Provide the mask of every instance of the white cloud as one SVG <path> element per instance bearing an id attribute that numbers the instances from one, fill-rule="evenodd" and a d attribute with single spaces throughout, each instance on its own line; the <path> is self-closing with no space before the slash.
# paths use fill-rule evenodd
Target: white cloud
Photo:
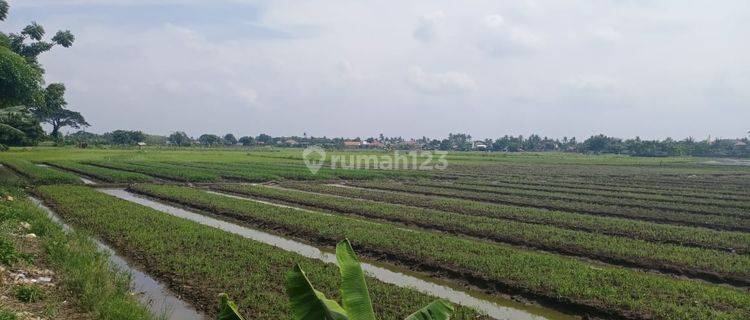
<path id="1" fill-rule="evenodd" d="M 479 47 L 489 55 L 497 57 L 525 53 L 537 48 L 542 44 L 541 38 L 533 32 L 519 26 L 515 26 L 508 23 L 500 14 L 494 14 L 484 17 L 482 23 L 483 28 L 480 30 Z"/>
<path id="2" fill-rule="evenodd" d="M 421 41 L 426 42 L 434 41 L 438 36 L 438 30 L 441 26 L 445 18 L 445 14 L 441 11 L 436 11 L 423 15 L 419 20 L 417 26 L 413 32 L 413 37 Z"/>
<path id="3" fill-rule="evenodd" d="M 452 94 L 463 93 L 474 90 L 477 86 L 474 80 L 468 74 L 457 72 L 431 73 L 424 71 L 421 67 L 411 67 L 406 80 L 415 88 L 421 92 L 431 94 Z"/>
<path id="4" fill-rule="evenodd" d="M 162 134 L 179 128 L 195 135 L 205 132 L 232 131 L 236 134 L 301 134 L 365 136 L 380 133 L 408 136 L 440 136 L 451 130 L 469 131 L 475 136 L 495 137 L 502 134 L 587 135 L 593 126 L 604 133 L 626 136 L 729 136 L 746 131 L 750 100 L 747 91 L 750 49 L 749 37 L 750 1 L 727 0 L 720 3 L 704 2 L 656 1 L 646 4 L 610 1 L 474 1 L 470 3 L 422 1 L 388 1 L 140 0 L 15 0 L 3 31 L 15 31 L 30 21 L 38 21 L 48 30 L 71 29 L 78 42 L 70 49 L 56 48 L 42 56 L 48 80 L 68 83 L 68 101 L 91 121 L 95 133 L 126 127 Z M 404 119 L 424 118 L 429 126 L 385 116 L 397 112 Z M 640 120 L 669 118 L 674 120 L 660 125 L 641 124 Z M 347 121 L 375 109 L 368 122 Z M 424 115 L 425 104 L 436 112 Z M 730 118 L 716 110 L 732 110 Z M 466 110 L 483 116 L 468 118 Z M 286 36 L 263 33 L 281 30 Z M 497 119 L 504 119 L 502 128 L 497 127 Z"/>

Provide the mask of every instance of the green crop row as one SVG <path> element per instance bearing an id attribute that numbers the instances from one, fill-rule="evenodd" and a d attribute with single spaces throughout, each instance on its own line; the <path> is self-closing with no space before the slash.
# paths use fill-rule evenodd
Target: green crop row
<path id="1" fill-rule="evenodd" d="M 680 212 L 663 211 L 652 209 L 627 208 L 613 205 L 605 205 L 593 203 L 519 197 L 508 196 L 492 193 L 455 190 L 435 187 L 418 186 L 386 181 L 376 182 L 350 182 L 355 186 L 377 189 L 466 199 L 511 205 L 538 208 L 596 215 L 618 216 L 627 218 L 713 228 L 714 229 L 750 231 L 750 219 L 745 219 L 738 217 L 734 217 L 710 215 L 702 215 Z"/>
<path id="2" fill-rule="evenodd" d="M 712 190 L 716 192 L 744 195 L 750 186 L 748 182 L 748 170 L 744 168 L 737 168 L 733 175 L 721 174 L 721 170 L 712 169 L 705 172 L 698 172 L 693 168 L 677 171 L 659 167 L 622 167 L 618 166 L 542 165 L 524 165 L 502 166 L 495 164 L 489 163 L 481 165 L 471 165 L 451 164 L 448 171 L 442 174 L 448 177 L 470 177 L 478 179 L 508 175 L 548 180 L 559 180 L 591 182 L 616 186 L 636 187 L 645 186 L 673 189 Z"/>
<path id="3" fill-rule="evenodd" d="M 152 162 L 144 162 L 140 163 L 112 161 L 97 161 L 86 163 L 96 166 L 145 174 L 153 177 L 186 182 L 214 182 L 220 180 L 220 176 L 212 172 L 206 170 L 202 170 L 173 166 L 168 166 L 159 164 Z"/>
<path id="4" fill-rule="evenodd" d="M 43 262 L 45 268 L 49 268 L 55 272 L 54 281 L 66 303 L 75 308 L 76 315 L 67 314 L 59 316 L 75 318 L 81 316 L 86 319 L 112 319 L 133 320 L 156 319 L 149 311 L 147 307 L 139 303 L 136 296 L 130 291 L 130 275 L 116 270 L 110 263 L 107 254 L 98 250 L 97 246 L 83 234 L 78 232 L 66 233 L 39 208 L 26 198 L 25 194 L 19 189 L 0 187 L 0 225 L 0 240 L 4 236 L 2 232 L 7 232 L 11 239 L 20 239 L 15 233 L 22 232 L 35 234 L 34 245 L 30 245 L 28 239 L 24 247 L 39 248 L 30 252 L 35 262 Z M 22 223 L 27 224 L 28 230 L 17 230 Z M 54 186 L 58 189 L 67 190 L 68 186 Z M 55 302 L 50 302 L 46 307 L 55 307 Z M 9 200 L 7 196 L 11 196 L 14 200 Z M 19 267 L 26 269 L 29 265 Z M 12 265 L 7 267 L 17 267 Z"/>
<path id="5" fill-rule="evenodd" d="M 34 184 L 78 184 L 82 183 L 80 178 L 72 174 L 37 165 L 31 162 L 23 160 L 8 159 L 6 160 L 2 160 L 2 164 L 26 177 Z"/>
<path id="6" fill-rule="evenodd" d="M 656 203 L 699 205 L 715 206 L 719 210 L 722 208 L 732 208 L 750 209 L 750 201 L 731 201 L 716 199 L 709 199 L 697 198 L 691 195 L 682 195 L 678 194 L 670 196 L 638 193 L 621 190 L 615 191 L 593 190 L 589 190 L 578 188 L 574 186 L 562 186 L 519 181 L 514 182 L 494 181 L 490 183 L 478 181 L 456 181 L 456 185 L 465 185 L 484 188 L 495 188 L 524 190 L 533 191 L 559 193 L 568 195 L 581 196 L 598 196 L 607 197 L 611 199 L 627 199 L 630 201 L 652 201 Z M 694 207 L 687 210 L 694 210 L 697 208 Z"/>
<path id="7" fill-rule="evenodd" d="M 216 189 L 252 196 L 276 200 L 338 212 L 416 225 L 425 228 L 489 239 L 501 242 L 517 244 L 566 254 L 593 258 L 608 262 L 612 261 L 645 268 L 665 270 L 677 273 L 686 273 L 704 277 L 717 277 L 739 283 L 750 282 L 750 256 L 700 248 L 683 247 L 678 245 L 654 243 L 625 237 L 611 236 L 587 232 L 562 229 L 551 226 L 496 219 L 483 216 L 473 216 L 428 209 L 327 195 L 256 185 L 222 185 Z"/>
<path id="8" fill-rule="evenodd" d="M 72 161 L 56 161 L 52 162 L 48 162 L 49 165 L 92 177 L 99 180 L 108 182 L 119 183 L 144 182 L 149 182 L 154 180 L 153 178 L 143 174 L 128 171 L 118 170 L 85 164 Z"/>
<path id="9" fill-rule="evenodd" d="M 361 188 L 297 182 L 283 182 L 282 186 L 306 191 L 399 204 L 477 216 L 483 216 L 546 225 L 552 225 L 561 228 L 622 236 L 654 242 L 661 242 L 729 251 L 743 254 L 750 252 L 750 233 L 723 231 L 665 224 L 611 217 L 511 206 L 468 200 Z"/>
<path id="10" fill-rule="evenodd" d="M 735 207 L 722 207 L 714 205 L 700 204 L 684 204 L 676 202 L 660 202 L 643 199 L 622 198 L 615 196 L 572 194 L 562 191 L 551 191 L 529 190 L 528 188 L 512 186 L 479 186 L 467 184 L 461 184 L 427 181 L 418 181 L 410 184 L 420 186 L 459 190 L 464 191 L 497 194 L 512 197 L 513 200 L 517 197 L 533 199 L 534 203 L 543 203 L 548 200 L 553 201 L 578 202 L 584 202 L 599 205 L 610 205 L 620 207 L 634 208 L 648 210 L 658 210 L 672 212 L 683 212 L 706 215 L 713 215 L 743 217 L 750 218 L 750 212 L 746 209 Z"/>
<path id="11" fill-rule="evenodd" d="M 301 265 L 316 288 L 332 298 L 338 298 L 338 271 L 335 266 L 311 259 L 194 222 L 175 217 L 165 213 L 102 193 L 87 187 L 67 187 L 46 186 L 37 188 L 37 192 L 66 220 L 108 242 L 121 253 L 143 265 L 150 274 L 156 275 L 171 284 L 172 289 L 211 315 L 216 315 L 215 303 L 218 292 L 226 292 L 232 297 L 236 297 L 239 307 L 248 319 L 291 319 L 291 311 L 287 297 L 283 290 L 285 273 L 297 263 Z M 373 279 L 367 279 L 376 312 L 381 319 L 400 319 L 418 307 L 427 304 L 432 298 L 412 290 L 382 283 Z M 457 308 L 455 319 L 474 319 L 478 316 L 471 309 Z"/>
<path id="12" fill-rule="evenodd" d="M 354 243 L 356 251 L 413 266 L 437 271 L 442 274 L 463 275 L 482 280 L 490 286 L 502 286 L 561 302 L 593 308 L 620 317 L 674 319 L 744 319 L 750 316 L 750 294 L 742 290 L 690 280 L 681 280 L 618 267 L 597 266 L 572 258 L 563 257 L 553 254 L 523 250 L 505 245 L 473 240 L 455 236 L 396 227 L 392 225 L 335 215 L 299 210 L 228 197 L 186 187 L 149 185 L 139 187 L 139 191 L 161 198 L 226 216 L 313 241 L 331 242 L 347 237 Z"/>
<path id="13" fill-rule="evenodd" d="M 307 167 L 300 165 L 286 165 L 280 166 L 276 164 L 268 163 L 218 163 L 193 162 L 189 163 L 179 163 L 186 166 L 210 169 L 232 172 L 260 172 L 287 179 L 298 180 L 312 180 L 343 179 L 362 180 L 382 178 L 398 177 L 407 176 L 405 177 L 425 176 L 415 172 L 403 171 L 392 171 L 368 169 L 332 169 L 328 167 L 322 167 L 316 173 L 312 173 Z"/>
<path id="14" fill-rule="evenodd" d="M 2 185 L 7 186 L 22 186 L 26 184 L 26 180 L 22 177 L 18 175 L 12 170 L 4 166 L 0 166 L 0 180 Z"/>
<path id="15" fill-rule="evenodd" d="M 523 176 L 494 176 L 490 180 L 474 179 L 458 179 L 457 182 L 464 183 L 469 183 L 479 185 L 501 185 L 506 184 L 557 188 L 574 192 L 597 194 L 622 194 L 638 198 L 651 199 L 668 199 L 672 198 L 699 200 L 708 202 L 715 201 L 721 201 L 728 204 L 740 202 L 750 202 L 750 196 L 735 195 L 719 193 L 713 193 L 709 190 L 677 189 L 657 188 L 648 185 L 644 185 L 637 187 L 619 187 L 582 180 L 574 181 L 559 179 L 541 179 L 537 177 Z"/>

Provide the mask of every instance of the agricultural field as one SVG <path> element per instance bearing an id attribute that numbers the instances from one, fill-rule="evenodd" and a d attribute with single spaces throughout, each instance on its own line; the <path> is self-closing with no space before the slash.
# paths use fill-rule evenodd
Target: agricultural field
<path id="1" fill-rule="evenodd" d="M 300 149 L 111 149 L 27 148 L 0 153 L 2 186 L 22 202 L 27 197 L 37 197 L 72 227 L 108 245 L 205 317 L 212 318 L 219 312 L 215 296 L 225 291 L 248 319 L 290 318 L 291 308 L 284 287 L 285 274 L 298 262 L 317 289 L 338 300 L 337 269 L 325 256 L 341 240 L 348 239 L 366 267 L 369 288 L 378 319 L 401 319 L 435 298 L 444 298 L 456 306 L 453 319 L 575 319 L 586 318 L 648 319 L 749 319 L 750 311 L 750 167 L 704 164 L 705 160 L 686 157 L 640 158 L 608 155 L 448 152 L 446 170 L 346 169 L 324 160 L 318 172 L 307 169 Z M 357 155 L 388 156 L 386 151 L 331 151 L 328 156 L 352 157 Z M 318 254 L 310 254 L 301 248 L 313 248 Z M 84 185 L 80 177 L 94 180 Z"/>

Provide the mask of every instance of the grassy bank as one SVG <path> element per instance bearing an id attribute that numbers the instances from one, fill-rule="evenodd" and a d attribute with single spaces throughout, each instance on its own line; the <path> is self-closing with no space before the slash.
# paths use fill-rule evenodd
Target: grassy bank
<path id="1" fill-rule="evenodd" d="M 43 288 L 44 299 L 41 303 L 50 303 L 45 308 L 49 313 L 44 315 L 58 319 L 77 319 L 84 318 L 107 319 L 149 319 L 153 318 L 146 307 L 140 304 L 130 291 L 129 286 L 130 280 L 129 275 L 113 269 L 106 254 L 98 250 L 97 246 L 85 236 L 79 233 L 66 233 L 40 209 L 28 200 L 19 189 L 0 187 L 0 192 L 4 200 L 0 201 L 0 222 L 2 233 L 0 238 L 16 243 L 12 250 L 4 250 L 2 259 L 7 266 L 20 270 L 34 270 L 43 267 L 53 270 L 56 287 Z M 17 233 L 35 234 L 34 240 L 19 243 Z M 22 252 L 21 259 L 13 259 Z M 74 310 L 65 310 L 69 304 Z M 13 200 L 9 202 L 7 196 L 11 196 Z M 68 304 L 61 304 L 64 299 Z"/>

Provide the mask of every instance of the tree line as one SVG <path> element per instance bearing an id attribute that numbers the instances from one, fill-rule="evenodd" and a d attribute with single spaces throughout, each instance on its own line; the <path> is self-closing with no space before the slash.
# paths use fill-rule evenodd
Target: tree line
<path id="1" fill-rule="evenodd" d="M 361 138 L 290 136 L 273 136 L 266 134 L 236 137 L 232 132 L 224 135 L 204 134 L 194 138 L 181 131 L 175 132 L 167 136 L 151 135 L 139 131 L 117 130 L 99 135 L 82 131 L 62 137 L 65 144 L 94 146 L 101 145 L 135 145 L 141 141 L 148 145 L 182 147 L 258 147 L 263 146 L 299 148 L 314 145 L 329 149 L 363 148 L 393 150 L 426 150 L 504 152 L 564 152 L 594 154 L 616 154 L 651 157 L 676 156 L 750 157 L 750 142 L 747 137 L 735 139 L 708 139 L 701 141 L 690 138 L 679 140 L 668 138 L 661 140 L 647 140 L 638 138 L 624 139 L 602 135 L 595 135 L 579 142 L 575 137 L 551 138 L 533 134 L 527 137 L 506 135 L 496 139 L 473 140 L 470 134 L 460 133 L 453 133 L 442 139 L 433 139 L 425 137 L 417 139 L 405 139 L 401 137 L 387 137 L 381 134 L 377 137 Z M 358 142 L 354 147 L 344 142 Z"/>
<path id="2" fill-rule="evenodd" d="M 63 83 L 52 83 L 45 86 L 44 77 L 45 70 L 38 60 L 39 56 L 57 46 L 68 48 L 73 45 L 75 37 L 69 30 L 59 31 L 48 41 L 44 39 L 46 32 L 44 27 L 33 21 L 18 33 L 8 33 L 0 32 L 0 151 L 10 146 L 18 146 L 35 145 L 48 137 L 58 141 L 61 137 L 60 129 L 64 127 L 80 128 L 90 126 L 79 112 L 70 110 L 64 97 L 66 88 Z M 0 21 L 6 21 L 10 8 L 7 0 L 0 0 Z M 51 126 L 51 131 L 48 136 L 41 127 L 42 122 Z"/>

